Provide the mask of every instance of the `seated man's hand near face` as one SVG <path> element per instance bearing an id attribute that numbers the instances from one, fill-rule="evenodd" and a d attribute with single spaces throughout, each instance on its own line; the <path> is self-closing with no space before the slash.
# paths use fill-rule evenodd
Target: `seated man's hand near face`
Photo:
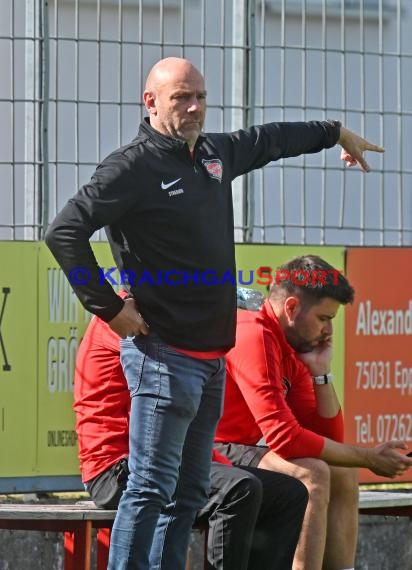
<path id="1" fill-rule="evenodd" d="M 298 354 L 299 359 L 304 362 L 313 376 L 318 376 L 330 373 L 330 368 L 332 356 L 332 337 L 328 337 L 319 343 L 312 351 Z"/>

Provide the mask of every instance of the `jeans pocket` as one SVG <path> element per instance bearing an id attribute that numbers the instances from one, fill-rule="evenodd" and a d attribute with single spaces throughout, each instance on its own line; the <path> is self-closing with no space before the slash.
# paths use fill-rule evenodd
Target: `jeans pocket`
<path id="1" fill-rule="evenodd" d="M 132 337 L 128 337 L 125 339 L 121 339 L 120 346 L 121 349 L 120 353 L 120 357 L 123 370 L 131 397 L 138 391 L 141 383 L 145 358 L 145 353 L 137 348 Z"/>

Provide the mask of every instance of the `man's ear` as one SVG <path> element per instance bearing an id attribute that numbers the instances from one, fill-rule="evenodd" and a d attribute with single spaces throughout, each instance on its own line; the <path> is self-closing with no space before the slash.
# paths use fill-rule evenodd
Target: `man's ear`
<path id="1" fill-rule="evenodd" d="M 145 106 L 146 110 L 151 114 L 157 115 L 157 112 L 155 100 L 155 96 L 153 92 L 151 91 L 144 91 L 143 95 L 143 99 Z"/>
<path id="2" fill-rule="evenodd" d="M 288 324 L 293 324 L 296 317 L 300 310 L 301 306 L 300 300 L 295 296 L 290 296 L 285 299 L 284 304 L 284 311 Z"/>

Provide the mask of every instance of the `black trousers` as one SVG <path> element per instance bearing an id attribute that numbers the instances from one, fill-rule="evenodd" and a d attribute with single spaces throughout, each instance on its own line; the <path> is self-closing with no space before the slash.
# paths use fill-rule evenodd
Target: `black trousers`
<path id="1" fill-rule="evenodd" d="M 308 500 L 307 488 L 299 481 L 291 477 L 266 470 L 247 466 L 233 467 L 213 462 L 211 469 L 211 488 L 208 503 L 198 514 L 197 521 L 209 525 L 207 552 L 207 566 L 209 570 L 290 570 Z M 88 483 L 86 487 L 95 503 L 104 508 L 116 508 L 118 502 L 127 480 L 127 461 L 123 460 Z"/>

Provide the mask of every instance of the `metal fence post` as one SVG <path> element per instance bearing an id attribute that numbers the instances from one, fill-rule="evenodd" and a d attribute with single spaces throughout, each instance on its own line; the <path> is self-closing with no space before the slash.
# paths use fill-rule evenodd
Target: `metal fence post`
<path id="1" fill-rule="evenodd" d="M 236 0 L 233 4 L 232 27 L 232 42 L 233 46 L 232 57 L 232 82 L 231 97 L 232 101 L 231 128 L 234 131 L 245 127 L 246 123 L 247 87 L 247 83 L 246 79 L 247 75 L 246 68 L 247 64 L 246 41 L 247 17 L 247 10 L 248 0 Z M 235 220 L 235 227 L 240 229 L 235 229 L 235 241 L 240 242 L 245 241 L 245 209 L 246 176 L 236 178 L 232 184 Z"/>
<path id="2" fill-rule="evenodd" d="M 25 5 L 25 75 L 24 118 L 25 139 L 24 160 L 24 240 L 34 240 L 38 238 L 38 185 L 39 181 L 37 160 L 38 154 L 38 125 L 39 117 L 37 100 L 39 92 L 39 80 L 38 73 L 39 55 L 38 42 L 36 38 L 36 32 L 38 28 L 38 18 L 39 14 L 38 5 L 39 0 L 26 0 Z"/>
<path id="3" fill-rule="evenodd" d="M 40 137 L 41 141 L 40 149 L 41 161 L 40 196 L 41 198 L 39 206 L 40 238 L 43 239 L 47 226 L 49 214 L 49 157 L 48 146 L 49 134 L 48 130 L 49 118 L 49 84 L 50 68 L 49 35 L 49 21 L 48 0 L 42 0 L 41 21 L 42 32 L 41 57 L 41 98 L 40 121 L 41 133 Z"/>

